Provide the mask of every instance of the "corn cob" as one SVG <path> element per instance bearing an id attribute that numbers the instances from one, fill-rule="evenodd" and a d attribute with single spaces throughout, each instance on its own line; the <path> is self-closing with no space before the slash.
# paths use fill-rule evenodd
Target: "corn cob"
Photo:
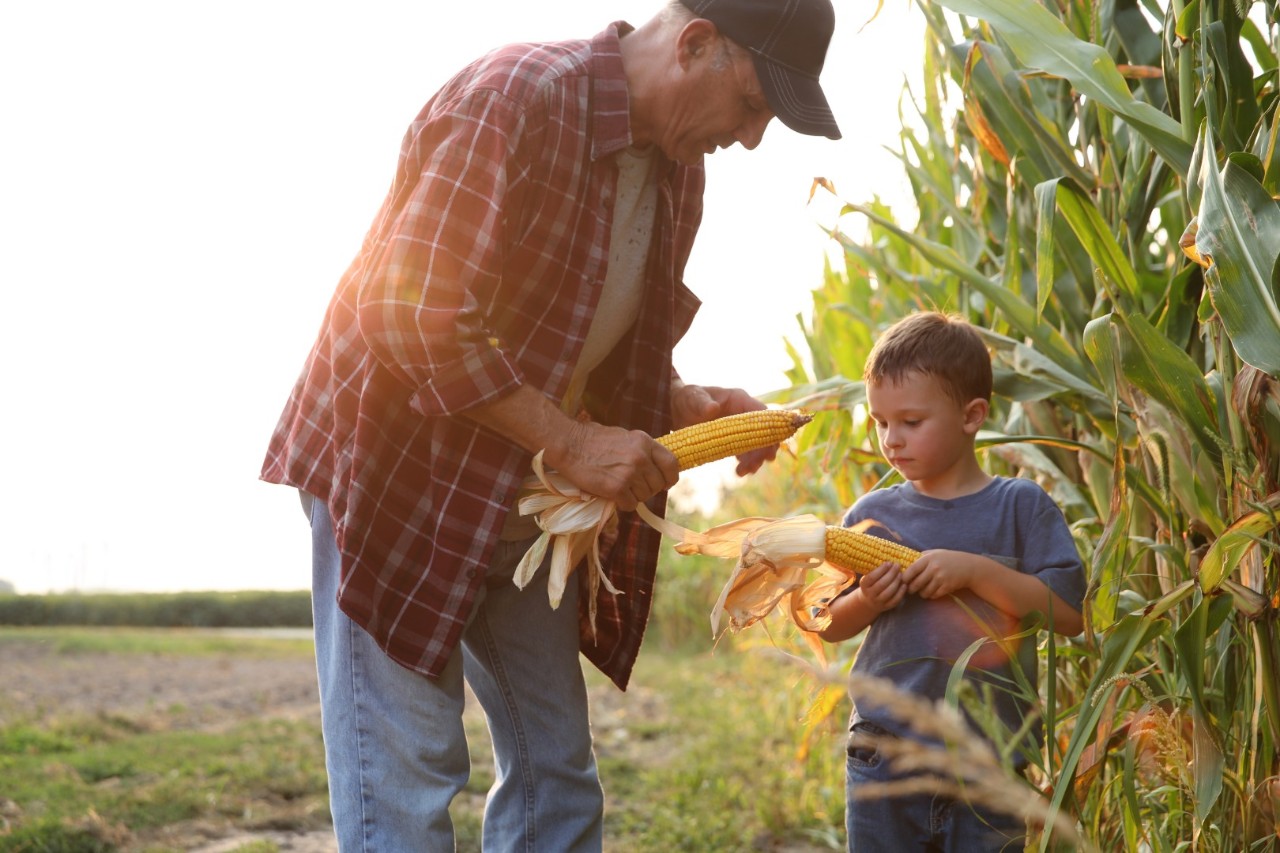
<path id="1" fill-rule="evenodd" d="M 776 409 L 766 409 L 727 416 L 674 431 L 655 439 L 677 457 L 680 469 L 684 470 L 721 459 L 777 444 L 792 436 L 802 426 L 812 419 L 811 415 L 798 410 Z"/>
<path id="2" fill-rule="evenodd" d="M 869 572 L 885 562 L 894 562 L 905 568 L 921 557 L 920 552 L 886 539 L 837 526 L 826 526 L 824 560 L 833 565 L 860 575 Z"/>
<path id="3" fill-rule="evenodd" d="M 906 567 L 920 558 L 920 553 L 903 545 L 850 528 L 827 525 L 815 515 L 802 515 L 782 519 L 747 518 L 721 525 L 703 533 L 687 532 L 676 549 L 681 554 L 699 553 L 739 559 L 712 612 L 712 631 L 718 633 L 721 616 L 728 615 L 732 630 L 741 630 L 766 616 L 782 603 L 797 626 L 808 632 L 822 631 L 831 621 L 825 605 L 854 582 L 853 575 L 864 575 L 887 561 Z"/>

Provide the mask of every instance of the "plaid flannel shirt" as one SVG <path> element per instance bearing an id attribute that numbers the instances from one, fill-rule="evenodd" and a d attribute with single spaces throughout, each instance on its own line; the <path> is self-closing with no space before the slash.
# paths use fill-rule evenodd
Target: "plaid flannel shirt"
<path id="1" fill-rule="evenodd" d="M 428 675 L 440 674 L 460 636 L 507 513 L 531 462 L 529 453 L 459 413 L 531 384 L 557 402 L 565 393 L 599 298 L 607 263 L 617 169 L 613 155 L 630 143 L 629 103 L 618 43 L 629 26 L 619 21 L 591 40 L 504 46 L 466 67 L 429 101 L 405 135 L 393 184 L 359 252 L 337 287 L 317 339 L 270 442 L 261 477 L 313 493 L 328 504 L 343 561 L 338 605 L 399 664 Z M 592 418 L 657 435 L 670 430 L 671 351 L 690 323 L 699 303 L 681 279 L 701 216 L 704 171 L 663 160 L 643 305 L 635 326 L 591 377 L 586 397 Z M 621 597 L 601 590 L 595 639 L 587 629 L 582 596 L 582 652 L 624 689 L 648 622 L 659 536 L 626 512 L 605 566 Z M 648 502 L 657 513 L 665 508 L 665 494 Z"/>

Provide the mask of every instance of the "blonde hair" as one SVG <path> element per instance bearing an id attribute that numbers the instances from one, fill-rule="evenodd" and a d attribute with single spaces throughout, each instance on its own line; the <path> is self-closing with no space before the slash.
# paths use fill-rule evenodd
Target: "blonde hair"
<path id="1" fill-rule="evenodd" d="M 886 381 L 897 383 L 913 372 L 919 372 L 936 378 L 949 396 L 962 405 L 974 399 L 990 400 L 993 381 L 990 355 L 978 331 L 962 317 L 938 312 L 919 312 L 894 323 L 874 344 L 864 367 L 863 380 L 870 385 L 878 385 Z"/>

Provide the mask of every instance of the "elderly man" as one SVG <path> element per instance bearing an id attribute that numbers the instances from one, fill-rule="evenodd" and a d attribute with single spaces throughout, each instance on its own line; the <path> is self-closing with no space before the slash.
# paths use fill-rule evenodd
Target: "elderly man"
<path id="1" fill-rule="evenodd" d="M 594 760 L 579 650 L 624 689 L 648 619 L 658 540 L 630 511 L 641 501 L 658 513 L 678 475 L 675 459 L 649 436 L 762 405 L 741 390 L 684 385 L 672 369 L 671 353 L 699 305 L 681 278 L 701 216 L 703 156 L 735 143 L 754 149 L 774 115 L 802 134 L 840 136 L 817 80 L 835 21 L 829 0 L 676 0 L 639 28 L 616 22 L 591 40 L 505 46 L 465 67 L 429 101 L 406 135 L 393 185 L 357 257 L 340 282 L 314 346 L 271 440 L 261 477 L 299 489 L 312 526 L 315 633 L 332 812 L 341 850 L 453 850 L 448 805 L 467 780 L 470 765 L 461 719 L 465 677 L 486 712 L 498 766 L 483 826 L 486 850 L 600 850 L 603 798 Z M 542 449 L 546 462 L 582 489 L 612 501 L 624 512 L 604 565 L 621 596 L 601 592 L 595 635 L 579 629 L 579 590 L 571 583 L 558 610 L 549 607 L 545 588 L 516 590 L 510 577 L 538 529 L 512 509 L 532 455 Z M 741 457 L 738 473 L 754 472 L 774 451 Z"/>

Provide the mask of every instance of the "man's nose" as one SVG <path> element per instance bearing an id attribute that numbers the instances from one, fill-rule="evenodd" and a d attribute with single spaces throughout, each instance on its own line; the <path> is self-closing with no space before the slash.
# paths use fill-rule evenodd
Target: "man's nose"
<path id="1" fill-rule="evenodd" d="M 747 119 L 738 129 L 736 135 L 738 143 L 748 150 L 752 150 L 758 146 L 769 123 L 773 116 L 768 113 L 763 113 L 758 116 Z"/>

